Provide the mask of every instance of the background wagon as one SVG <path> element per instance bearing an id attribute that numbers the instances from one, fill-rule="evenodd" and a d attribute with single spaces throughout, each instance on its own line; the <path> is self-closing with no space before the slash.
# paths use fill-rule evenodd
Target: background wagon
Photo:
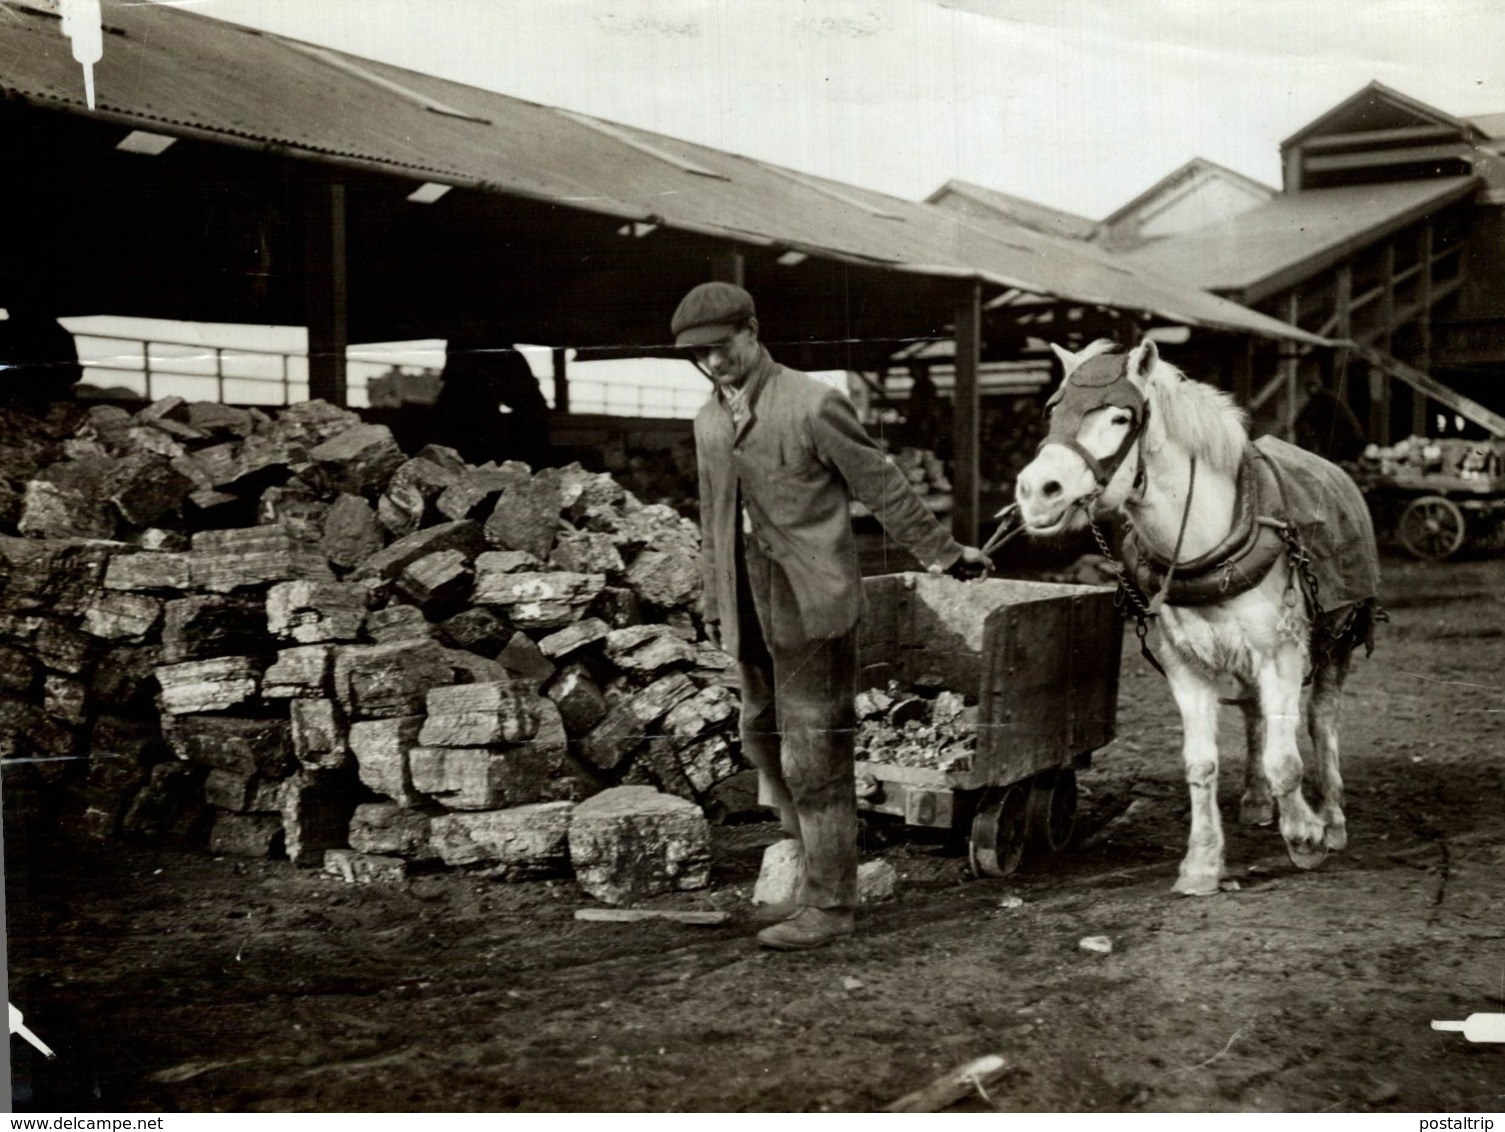
<path id="1" fill-rule="evenodd" d="M 1372 451 L 1354 472 L 1367 499 L 1379 533 L 1390 536 L 1416 558 L 1434 561 L 1444 560 L 1466 547 L 1480 551 L 1497 551 L 1505 547 L 1505 440 L 1473 441 L 1456 439 L 1430 440 L 1413 437 L 1394 446 Z"/>
<path id="2" fill-rule="evenodd" d="M 972 866 L 980 874 L 1004 876 L 1017 869 L 1027 844 L 1049 853 L 1063 848 L 1072 835 L 1077 797 L 1076 769 L 1089 765 L 1092 752 L 1114 738 L 1122 630 L 1111 589 L 1002 579 L 962 582 L 941 576 L 907 573 L 867 578 L 864 584 L 868 607 L 861 634 L 859 687 L 881 688 L 893 681 L 904 688 L 947 689 L 976 704 L 976 738 L 969 764 L 946 769 L 878 761 L 858 761 L 859 790 L 866 810 L 901 818 L 907 825 L 968 831 Z"/>

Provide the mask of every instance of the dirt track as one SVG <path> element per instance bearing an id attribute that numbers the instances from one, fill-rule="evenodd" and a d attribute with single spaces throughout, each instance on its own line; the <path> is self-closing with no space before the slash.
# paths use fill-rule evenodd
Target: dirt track
<path id="1" fill-rule="evenodd" d="M 30 1082 L 38 1109 L 257 1110 L 865 1110 L 879 1107 L 973 1056 L 1001 1052 L 1013 1067 L 997 1086 L 962 1107 L 1014 1110 L 1371 1110 L 1481 1112 L 1505 1110 L 1505 1049 L 1430 1030 L 1429 1020 L 1505 1008 L 1505 560 L 1424 566 L 1388 559 L 1385 601 L 1393 616 L 1372 659 L 1358 662 L 1346 703 L 1344 757 L 1351 848 L 1310 874 L 1291 868 L 1275 831 L 1234 824 L 1243 743 L 1226 711 L 1222 797 L 1236 892 L 1193 901 L 1170 895 L 1187 820 L 1172 703 L 1161 680 L 1127 649 L 1117 739 L 1083 775 L 1082 847 L 1002 881 L 970 881 L 955 850 L 911 840 L 880 848 L 906 879 L 899 900 L 866 913 L 853 940 L 800 956 L 760 954 L 743 923 L 711 928 L 575 923 L 570 912 L 585 902 L 568 882 L 507 885 L 456 875 L 421 877 L 398 889 L 360 889 L 289 866 L 135 850 L 88 851 L 10 840 L 6 853 L 12 998 L 62 1057 L 42 1066 L 13 1038 L 18 1083 Z M 672 900 L 677 908 L 737 908 L 746 900 L 771 824 L 720 829 L 714 890 Z M 1108 957 L 1077 949 L 1086 935 L 1111 936 Z"/>

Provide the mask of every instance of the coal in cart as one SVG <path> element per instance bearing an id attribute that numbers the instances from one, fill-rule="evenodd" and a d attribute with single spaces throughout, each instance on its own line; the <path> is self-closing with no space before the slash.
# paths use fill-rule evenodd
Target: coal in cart
<path id="1" fill-rule="evenodd" d="M 860 638 L 858 765 L 859 803 L 864 810 L 913 826 L 966 833 L 974 873 L 995 876 L 1011 875 L 1027 852 L 1059 852 L 1071 839 L 1077 803 L 1077 771 L 1090 765 L 1092 753 L 1114 738 L 1122 627 L 1111 588 L 999 579 L 960 581 L 938 575 L 907 573 L 865 578 L 866 611 Z"/>
<path id="2" fill-rule="evenodd" d="M 1351 472 L 1365 495 L 1379 533 L 1392 539 L 1415 558 L 1439 562 L 1465 549 L 1478 553 L 1498 553 L 1505 549 L 1505 440 L 1430 439 L 1414 436 L 1388 447 L 1371 446 Z"/>

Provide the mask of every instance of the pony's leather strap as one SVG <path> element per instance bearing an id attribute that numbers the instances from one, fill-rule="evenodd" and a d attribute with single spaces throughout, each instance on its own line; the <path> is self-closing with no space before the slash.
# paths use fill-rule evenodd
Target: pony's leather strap
<path id="1" fill-rule="evenodd" d="M 1053 437 L 1048 436 L 1038 445 L 1037 452 L 1050 444 L 1062 446 L 1072 451 L 1082 459 L 1100 487 L 1105 486 L 1111 475 L 1101 462 L 1073 436 Z"/>
<path id="2" fill-rule="evenodd" d="M 1140 543 L 1137 531 L 1124 541 L 1122 553 L 1131 577 L 1144 593 L 1155 593 L 1165 585 L 1167 574 L 1172 574 L 1165 600 L 1172 605 L 1193 606 L 1225 601 L 1253 589 L 1265 577 L 1287 548 L 1273 520 L 1261 515 L 1262 506 L 1273 494 L 1278 513 L 1284 511 L 1283 492 L 1256 448 L 1250 445 L 1240 466 L 1230 534 L 1216 546 L 1188 562 L 1173 564 L 1155 555 Z"/>
<path id="3" fill-rule="evenodd" d="M 1081 444 L 1074 435 L 1065 434 L 1057 435 L 1055 429 L 1037 445 L 1037 452 L 1052 444 L 1067 448 L 1079 456 L 1084 462 L 1093 476 L 1099 488 L 1105 488 L 1142 434 L 1148 415 L 1148 406 L 1142 414 L 1137 414 L 1134 424 L 1115 452 L 1100 460 Z"/>

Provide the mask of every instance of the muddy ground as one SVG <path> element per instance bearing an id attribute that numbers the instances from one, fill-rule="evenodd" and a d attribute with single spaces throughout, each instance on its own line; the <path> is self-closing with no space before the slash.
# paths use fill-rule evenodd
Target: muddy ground
<path id="1" fill-rule="evenodd" d="M 12 838 L 6 849 L 11 995 L 61 1058 L 44 1066 L 13 1038 L 20 1108 L 170 1110 L 872 1110 L 972 1057 L 999 1052 L 1012 1067 L 999 1083 L 959 1107 L 1011 1110 L 1345 1110 L 1499 1111 L 1505 1107 L 1505 1049 L 1430 1030 L 1431 1020 L 1505 1008 L 1505 560 L 1422 565 L 1387 559 L 1385 602 L 1394 618 L 1349 685 L 1344 746 L 1351 848 L 1309 874 L 1288 865 L 1277 832 L 1234 825 L 1243 747 L 1226 708 L 1223 798 L 1235 892 L 1194 900 L 1170 895 L 1188 815 L 1171 700 L 1162 680 L 1126 648 L 1118 738 L 1085 774 L 1078 847 L 1003 880 L 971 881 L 954 846 L 869 835 L 868 851 L 894 862 L 905 880 L 899 900 L 864 912 L 855 938 L 818 952 L 780 956 L 757 951 L 745 922 L 709 928 L 578 923 L 571 912 L 586 902 L 568 882 L 512 884 L 439 874 L 393 888 L 359 888 L 288 865 L 139 850 L 88 850 Z M 718 828 L 714 889 L 665 901 L 676 908 L 742 907 L 774 827 L 760 823 Z M 1111 937 L 1109 956 L 1078 949 L 1088 935 Z"/>

